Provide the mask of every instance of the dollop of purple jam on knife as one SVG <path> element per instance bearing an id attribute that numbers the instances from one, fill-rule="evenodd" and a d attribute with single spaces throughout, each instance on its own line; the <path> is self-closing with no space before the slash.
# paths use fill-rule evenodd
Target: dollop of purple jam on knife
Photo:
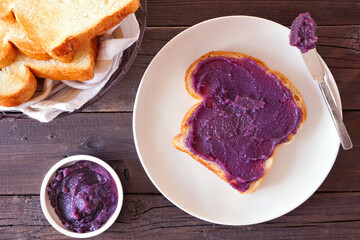
<path id="1" fill-rule="evenodd" d="M 264 161 L 273 155 L 276 146 L 287 141 L 290 134 L 295 134 L 303 117 L 301 109 L 295 102 L 291 93 L 274 74 L 268 73 L 266 69 L 260 66 L 253 60 L 247 57 L 239 59 L 220 57 L 212 57 L 200 62 L 192 75 L 192 83 L 196 92 L 201 95 L 204 99 L 188 120 L 190 128 L 185 144 L 193 154 L 200 156 L 206 160 L 215 162 L 225 171 L 227 179 L 234 188 L 242 192 L 248 189 L 250 183 L 258 180 L 265 174 Z"/>
<path id="2" fill-rule="evenodd" d="M 293 22 L 291 26 L 290 39 L 290 45 L 297 47 L 303 53 L 305 53 L 312 49 L 316 47 L 315 43 L 316 43 L 318 39 L 316 36 L 317 23 L 311 18 L 310 14 L 306 12 L 307 13 L 301 13 Z"/>

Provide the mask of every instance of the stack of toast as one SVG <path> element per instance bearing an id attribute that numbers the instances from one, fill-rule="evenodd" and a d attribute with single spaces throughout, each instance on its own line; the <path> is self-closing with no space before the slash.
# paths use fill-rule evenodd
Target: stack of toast
<path id="1" fill-rule="evenodd" d="M 139 6 L 139 0 L 81 0 L 77 1 L 71 0 L 0 0 L 0 106 L 10 107 L 17 106 L 29 100 L 33 95 L 37 86 L 37 78 L 49 78 L 53 80 L 66 80 L 85 81 L 94 78 L 94 69 L 98 46 L 98 37 L 119 23 L 130 14 L 135 12 Z"/>

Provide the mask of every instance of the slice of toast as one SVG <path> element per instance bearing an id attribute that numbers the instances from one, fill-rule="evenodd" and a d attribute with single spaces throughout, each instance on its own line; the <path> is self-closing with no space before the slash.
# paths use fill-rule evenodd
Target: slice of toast
<path id="1" fill-rule="evenodd" d="M 15 60 L 17 53 L 16 48 L 29 57 L 34 59 L 41 60 L 47 60 L 52 58 L 37 44 L 36 44 L 28 38 L 17 23 L 10 11 L 9 14 L 3 16 L 5 17 L 0 17 L 0 69 L 9 65 Z M 4 7 L 4 5 L 0 5 L 0 6 Z"/>
<path id="2" fill-rule="evenodd" d="M 192 75 L 199 63 L 207 58 L 218 57 L 235 58 L 233 59 L 249 58 L 255 61 L 257 65 L 263 67 L 267 73 L 274 74 L 291 93 L 294 101 L 302 111 L 302 119 L 297 130 L 299 130 L 305 121 L 307 113 L 305 103 L 301 95 L 292 82 L 287 77 L 280 73 L 269 69 L 264 62 L 260 60 L 242 53 L 234 52 L 214 51 L 216 52 L 210 52 L 204 55 L 191 64 L 186 73 L 185 79 L 186 89 L 189 94 L 194 98 L 200 100 L 204 99 L 197 93 L 193 86 L 192 79 Z M 218 164 L 214 161 L 207 160 L 202 157 L 192 153 L 185 143 L 190 130 L 190 126 L 188 121 L 196 110 L 197 108 L 202 102 L 199 102 L 188 111 L 184 117 L 181 126 L 181 132 L 173 140 L 173 145 L 178 149 L 188 154 L 209 169 L 226 182 L 231 185 L 236 182 L 235 178 L 230 179 L 225 170 Z M 262 177 L 257 180 L 250 183 L 248 188 L 245 192 L 238 191 L 242 194 L 254 192 L 260 185 L 266 176 L 272 166 L 276 149 L 280 145 L 291 142 L 294 137 L 290 132 L 286 142 L 276 146 L 271 156 L 262 163 L 265 171 Z"/>
<path id="3" fill-rule="evenodd" d="M 63 62 L 71 62 L 74 51 L 90 41 L 93 38 L 104 33 L 108 30 L 117 25 L 128 15 L 135 12 L 139 6 L 139 0 L 89 0 L 71 1 L 65 0 L 61 1 L 47 0 L 14 0 L 10 1 L 12 11 L 13 11 L 18 22 L 29 38 L 39 45 L 52 57 Z"/>
<path id="4" fill-rule="evenodd" d="M 51 59 L 46 61 L 36 60 L 28 57 L 23 54 L 19 54 L 15 61 L 18 61 L 30 69 L 33 74 L 37 77 L 45 78 L 49 78 L 53 80 L 69 80 L 84 81 L 91 80 L 94 76 L 94 69 L 96 57 L 98 49 L 98 38 L 94 38 L 91 42 L 83 46 L 76 51 L 73 56 L 73 60 L 69 63 L 64 63 L 54 59 Z"/>
<path id="5" fill-rule="evenodd" d="M 33 95 L 35 91 L 37 86 L 37 82 L 34 76 L 26 66 L 20 63 L 14 63 L 9 66 L 1 69 L 0 70 L 0 106 L 11 107 L 19 105 L 25 102 L 30 99 Z"/>
<path id="6" fill-rule="evenodd" d="M 56 60 L 52 59 L 46 61 L 36 60 L 28 57 L 22 53 L 18 53 L 16 58 L 9 66 L 0 69 L 0 106 L 10 107 L 17 106 L 29 100 L 36 90 L 36 81 L 35 77 L 48 78 L 55 80 L 74 80 L 83 81 L 92 79 L 94 75 L 94 68 L 96 56 L 98 48 L 98 39 L 94 38 L 91 42 L 82 47 L 75 52 L 73 60 L 69 63 L 63 63 Z"/>

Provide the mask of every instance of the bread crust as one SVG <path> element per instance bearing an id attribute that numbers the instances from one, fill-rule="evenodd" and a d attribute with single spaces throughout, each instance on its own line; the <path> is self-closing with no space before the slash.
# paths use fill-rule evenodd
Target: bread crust
<path id="1" fill-rule="evenodd" d="M 190 96 L 199 100 L 204 100 L 201 96 L 195 92 L 192 83 L 191 76 L 199 63 L 208 58 L 221 56 L 222 57 L 235 58 L 239 59 L 247 57 L 255 61 L 260 66 L 266 69 L 266 72 L 274 74 L 290 91 L 296 104 L 298 105 L 302 112 L 303 118 L 299 125 L 298 130 L 301 128 L 305 121 L 307 116 L 307 112 L 305 103 L 300 93 L 293 83 L 284 75 L 277 71 L 270 70 L 264 62 L 259 59 L 253 57 L 239 52 L 213 51 L 203 55 L 190 65 L 186 72 L 185 81 L 186 89 Z M 175 148 L 188 154 L 209 169 L 226 182 L 231 183 L 226 178 L 226 174 L 220 166 L 214 162 L 206 160 L 190 152 L 190 151 L 186 146 L 185 141 L 188 135 L 190 129 L 190 125 L 188 125 L 188 120 L 201 102 L 193 106 L 185 115 L 181 124 L 181 131 L 173 140 L 173 144 Z M 253 193 L 257 189 L 258 189 L 268 173 L 273 163 L 275 154 L 277 147 L 290 142 L 294 139 L 293 134 L 290 134 L 287 141 L 275 147 L 273 155 L 263 162 L 265 173 L 261 178 L 254 182 L 251 182 L 248 189 L 244 192 L 237 191 L 242 194 L 246 194 Z"/>
<path id="2" fill-rule="evenodd" d="M 33 43 L 31 40 L 27 39 L 21 40 L 23 39 L 15 39 L 11 41 L 21 52 L 30 58 L 38 60 L 46 61 L 51 59 L 51 56 L 44 51 L 39 45 Z"/>
<path id="3" fill-rule="evenodd" d="M 15 59 L 17 55 L 17 50 L 13 48 L 13 47 L 10 43 L 6 42 L 7 43 L 0 43 L 0 69 L 5 67 L 11 64 Z"/>
<path id="4" fill-rule="evenodd" d="M 22 88 L 20 88 L 16 91 L 9 91 L 0 93 L 0 105 L 3 106 L 8 107 L 12 107 L 17 106 L 27 101 L 32 97 L 36 90 L 37 85 L 37 81 L 33 74 L 24 66 L 19 66 L 24 68 L 26 68 L 22 70 L 25 71 L 25 75 L 20 75 L 21 70 L 18 69 L 18 72 L 11 72 L 16 76 L 12 76 L 18 78 L 15 80 L 23 82 L 22 83 Z"/>

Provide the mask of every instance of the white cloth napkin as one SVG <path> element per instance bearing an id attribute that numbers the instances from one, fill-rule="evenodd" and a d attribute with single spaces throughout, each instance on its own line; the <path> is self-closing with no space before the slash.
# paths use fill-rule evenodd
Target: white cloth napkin
<path id="1" fill-rule="evenodd" d="M 95 74 L 92 80 L 83 82 L 77 81 L 54 81 L 50 79 L 45 79 L 42 93 L 33 96 L 29 101 L 16 107 L 0 107 L 0 111 L 7 112 L 20 111 L 32 118 L 39 120 L 41 122 L 48 122 L 52 120 L 62 112 L 71 112 L 79 108 L 99 93 L 104 86 L 118 67 L 121 61 L 123 51 L 132 45 L 138 39 L 140 31 L 138 23 L 134 14 L 131 14 L 118 25 L 102 35 L 100 42 L 99 50 L 95 66 Z"/>

